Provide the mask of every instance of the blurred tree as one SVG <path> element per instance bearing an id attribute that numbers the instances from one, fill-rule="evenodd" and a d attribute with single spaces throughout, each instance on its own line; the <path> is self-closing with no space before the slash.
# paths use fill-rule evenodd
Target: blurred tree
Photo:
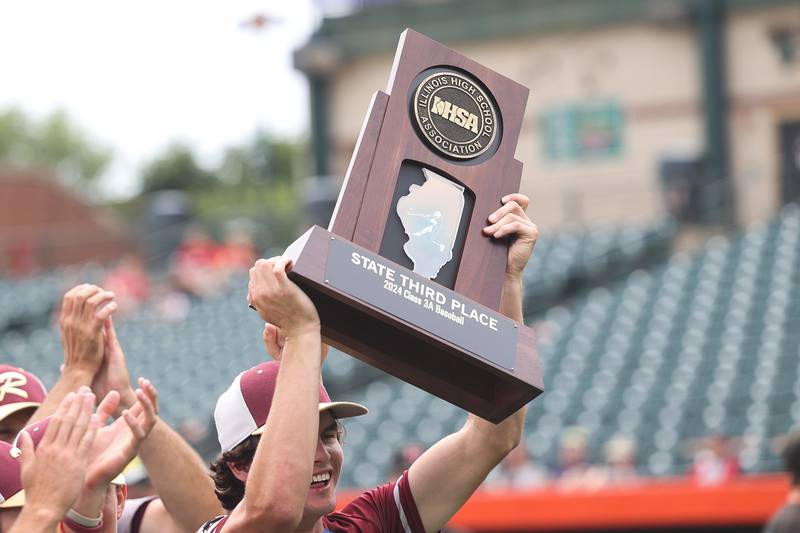
<path id="1" fill-rule="evenodd" d="M 231 185 L 242 184 L 291 183 L 297 174 L 298 148 L 296 143 L 283 140 L 278 140 L 266 134 L 259 132 L 244 147 L 234 147 L 227 150 L 219 171 L 221 179 L 226 183 Z"/>
<path id="2" fill-rule="evenodd" d="M 20 110 L 13 109 L 0 114 L 0 161 L 7 163 L 19 159 L 24 155 L 19 152 L 28 151 L 22 147 L 27 147 L 31 142 L 31 127 L 28 119 Z"/>
<path id="3" fill-rule="evenodd" d="M 247 220 L 257 229 L 255 237 L 258 247 L 284 246 L 294 238 L 303 213 L 295 188 L 295 178 L 304 172 L 301 146 L 295 142 L 276 139 L 267 134 L 258 132 L 243 145 L 228 148 L 220 165 L 215 169 L 207 169 L 200 165 L 189 147 L 182 145 L 173 145 L 146 166 L 141 174 L 144 195 L 161 190 L 180 190 L 187 193 L 194 218 L 219 238 L 224 235 L 224 229 L 231 220 Z"/>
<path id="4" fill-rule="evenodd" d="M 223 187 L 211 192 L 195 195 L 194 205 L 201 217 L 212 225 L 218 226 L 234 218 L 246 218 L 262 229 L 257 232 L 257 242 L 261 248 L 285 246 L 295 238 L 297 229 L 303 214 L 295 186 L 296 180 L 304 171 L 301 145 L 297 142 L 278 139 L 259 131 L 245 145 L 228 148 L 218 171 Z"/>
<path id="5" fill-rule="evenodd" d="M 39 121 L 32 120 L 23 112 L 17 109 L 11 109 L 0 113 L 0 164 L 12 166 L 33 166 L 49 168 L 55 170 L 58 177 L 69 184 L 88 183 L 95 181 L 107 167 L 111 160 L 111 150 L 96 143 L 62 111 L 57 111 Z"/>
<path id="6" fill-rule="evenodd" d="M 183 145 L 177 144 L 171 146 L 161 155 L 147 165 L 142 175 L 143 192 L 147 193 L 160 190 L 171 190 L 194 191 L 207 190 L 213 188 L 218 182 L 216 176 L 198 164 L 190 148 Z"/>

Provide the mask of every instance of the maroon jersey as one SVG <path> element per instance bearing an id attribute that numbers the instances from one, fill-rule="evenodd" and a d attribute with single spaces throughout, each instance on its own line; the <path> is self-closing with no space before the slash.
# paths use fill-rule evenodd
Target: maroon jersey
<path id="1" fill-rule="evenodd" d="M 389 483 L 363 493 L 352 501 L 341 510 L 326 515 L 322 519 L 326 533 L 424 533 L 424 529 L 407 480 L 407 471 L 394 483 Z M 227 515 L 210 521 L 201 528 L 198 533 L 223 533 Z"/>

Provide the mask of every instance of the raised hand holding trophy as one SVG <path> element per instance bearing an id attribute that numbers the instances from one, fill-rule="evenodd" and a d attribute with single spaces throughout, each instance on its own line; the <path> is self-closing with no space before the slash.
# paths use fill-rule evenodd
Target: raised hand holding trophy
<path id="1" fill-rule="evenodd" d="M 319 310 L 324 341 L 364 361 L 490 421 L 499 422 L 543 391 L 542 376 L 532 330 L 498 313 L 508 244 L 482 234 L 488 215 L 498 209 L 502 196 L 518 191 L 523 166 L 514 156 L 528 94 L 528 89 L 410 29 L 401 36 L 389 83 L 389 93 L 374 94 L 328 230 L 314 226 L 295 242 L 284 253 L 295 262 L 289 277 L 306 291 Z"/>

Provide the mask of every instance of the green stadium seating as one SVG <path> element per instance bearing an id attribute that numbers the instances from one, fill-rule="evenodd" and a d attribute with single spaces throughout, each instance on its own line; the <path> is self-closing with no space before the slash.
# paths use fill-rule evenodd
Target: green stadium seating
<path id="1" fill-rule="evenodd" d="M 601 462 L 603 445 L 613 434 L 629 434 L 638 444 L 638 469 L 646 475 L 673 475 L 685 472 L 691 460 L 684 443 L 715 433 L 742 438 L 741 462 L 746 471 L 773 471 L 781 466 L 770 445 L 773 438 L 800 423 L 800 208 L 790 204 L 770 223 L 758 223 L 731 237 L 715 237 L 696 253 L 669 256 L 669 242 L 675 228 L 668 222 L 649 228 L 604 228 L 587 232 L 561 232 L 541 239 L 534 258 L 526 272 L 526 320 L 538 331 L 540 356 L 545 370 L 546 393 L 529 406 L 524 444 L 540 461 L 555 466 L 563 428 L 579 424 L 589 432 L 590 459 Z M 243 276 L 217 297 L 194 301 L 186 321 L 167 324 L 148 308 L 117 323 L 133 374 L 150 377 L 162 393 L 162 416 L 172 424 L 188 418 L 210 421 L 217 397 L 238 372 L 264 359 L 259 317 L 245 306 Z M 347 457 L 359 458 L 343 471 L 343 486 L 370 486 L 385 480 L 394 451 L 408 441 L 429 445 L 463 424 L 464 412 L 333 349 L 324 368 L 326 384 L 333 397 L 362 402 L 372 410 L 368 416 L 347 420 Z M 0 351 L 4 361 L 31 369 L 52 386 L 62 356 L 57 331 L 51 324 L 52 311 L 66 286 L 64 272 L 54 272 L 24 283 L 0 280 Z M 95 266 L 80 274 L 99 276 Z"/>

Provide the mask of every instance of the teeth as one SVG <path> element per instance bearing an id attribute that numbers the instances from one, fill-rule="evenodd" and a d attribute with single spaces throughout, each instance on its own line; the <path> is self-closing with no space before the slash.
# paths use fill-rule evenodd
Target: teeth
<path id="1" fill-rule="evenodd" d="M 323 473 L 325 474 L 321 474 L 312 476 L 312 483 L 321 482 L 325 482 L 329 480 L 330 478 L 330 473 Z"/>

